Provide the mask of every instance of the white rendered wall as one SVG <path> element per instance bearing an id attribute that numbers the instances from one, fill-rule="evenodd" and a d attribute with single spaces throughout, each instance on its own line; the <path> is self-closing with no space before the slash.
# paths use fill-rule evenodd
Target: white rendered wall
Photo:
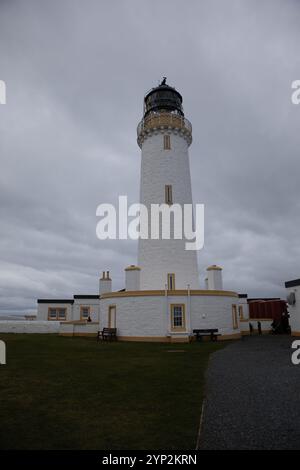
<path id="1" fill-rule="evenodd" d="M 254 331 L 254 334 L 257 334 L 258 330 L 258 321 L 260 321 L 261 325 L 262 332 L 265 334 L 265 333 L 269 333 L 271 330 L 271 325 L 273 321 L 274 320 L 268 319 L 267 320 L 261 319 L 247 319 L 249 320 L 244 320 L 240 322 L 240 326 L 242 334 L 248 335 L 250 334 L 249 323 L 251 323 Z"/>
<path id="2" fill-rule="evenodd" d="M 134 269 L 128 269 L 130 270 L 125 270 L 125 287 L 126 291 L 133 291 L 140 290 L 140 270 Z"/>
<path id="3" fill-rule="evenodd" d="M 62 322 L 60 325 L 59 332 L 60 335 L 72 336 L 72 335 L 76 336 L 93 335 L 97 336 L 96 335 L 99 329 L 99 323 L 93 323 L 95 322 L 89 323 L 89 322 L 82 324 L 66 323 Z"/>
<path id="4" fill-rule="evenodd" d="M 292 336 L 293 334 L 298 335 L 300 335 L 300 286 L 295 286 L 297 287 L 291 287 L 286 289 L 287 295 L 292 292 L 296 293 L 295 294 L 296 301 L 295 305 L 288 305 L 288 309 L 289 313 L 290 316 L 289 321 L 291 328 Z"/>
<path id="5" fill-rule="evenodd" d="M 104 293 L 111 292 L 112 288 L 112 283 L 111 279 L 99 279 L 99 291 L 100 295 Z"/>
<path id="6" fill-rule="evenodd" d="M 238 299 L 238 303 L 241 307 L 242 306 L 243 315 L 242 320 L 248 320 L 249 318 L 249 307 L 248 303 L 247 298 L 243 297 Z"/>
<path id="7" fill-rule="evenodd" d="M 172 185 L 173 204 L 192 204 L 192 198 L 188 146 L 187 142 L 181 135 L 170 132 L 171 144 L 171 150 L 164 150 L 163 141 L 163 133 L 158 132 L 148 137 L 142 145 L 140 202 L 149 208 L 151 204 L 160 204 L 165 203 L 165 185 Z M 197 261 L 197 252 L 185 250 L 185 240 L 140 240 L 138 252 L 138 265 L 141 269 L 140 290 L 149 290 L 164 289 L 168 273 L 175 273 L 175 281 L 176 289 L 186 289 L 189 283 L 191 289 L 199 289 L 199 285 Z"/>
<path id="8" fill-rule="evenodd" d="M 147 336 L 151 337 L 156 336 L 160 337 L 167 335 L 167 330 L 164 297 L 125 297 L 100 300 L 101 315 L 100 328 L 101 329 L 108 326 L 108 311 L 109 305 L 116 305 L 116 325 L 119 336 L 132 336 L 136 337 Z"/>
<path id="9" fill-rule="evenodd" d="M 241 330 L 233 328 L 232 313 L 232 304 L 238 304 L 238 298 L 225 296 L 210 296 L 201 295 L 197 296 L 135 296 L 117 297 L 109 299 L 100 299 L 101 314 L 100 329 L 108 326 L 108 312 L 110 304 L 116 306 L 116 324 L 118 336 L 131 337 L 166 337 L 175 333 L 170 330 L 171 304 L 185 304 L 186 326 L 186 333 L 191 334 L 193 329 L 199 328 L 218 328 L 221 335 L 238 335 Z"/>
<path id="10" fill-rule="evenodd" d="M 0 323 L 0 332 L 3 333 L 59 333 L 60 322 L 56 321 L 24 321 L 2 320 Z"/>
<path id="11" fill-rule="evenodd" d="M 209 269 L 207 272 L 208 285 L 208 289 L 211 290 L 223 290 L 222 271 L 223 270 L 217 269 Z"/>
<path id="12" fill-rule="evenodd" d="M 216 328 L 218 329 L 220 334 L 225 335 L 236 335 L 240 333 L 239 325 L 238 328 L 233 328 L 232 305 L 238 305 L 238 297 L 218 296 L 191 296 L 191 301 L 192 305 L 191 309 L 192 313 L 191 330 L 195 329 Z"/>

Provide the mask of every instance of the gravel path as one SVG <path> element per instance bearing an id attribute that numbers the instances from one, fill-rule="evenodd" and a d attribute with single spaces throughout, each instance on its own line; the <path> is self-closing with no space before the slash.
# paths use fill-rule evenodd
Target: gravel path
<path id="1" fill-rule="evenodd" d="M 207 384 L 200 438 L 200 449 L 300 449 L 300 365 L 296 366 L 291 363 L 291 345 L 293 338 L 286 336 L 265 336 L 247 337 L 228 346 L 212 355 L 207 374 Z"/>

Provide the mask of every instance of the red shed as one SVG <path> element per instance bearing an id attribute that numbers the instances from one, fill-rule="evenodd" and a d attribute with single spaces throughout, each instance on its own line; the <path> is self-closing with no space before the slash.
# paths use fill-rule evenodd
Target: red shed
<path id="1" fill-rule="evenodd" d="M 279 321 L 283 314 L 287 314 L 287 306 L 285 301 L 278 298 L 274 299 L 248 299 L 249 309 L 249 319 L 274 319 Z"/>

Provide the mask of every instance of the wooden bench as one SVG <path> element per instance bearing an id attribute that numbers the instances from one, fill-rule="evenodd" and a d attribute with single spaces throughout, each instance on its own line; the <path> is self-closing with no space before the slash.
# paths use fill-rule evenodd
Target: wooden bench
<path id="1" fill-rule="evenodd" d="M 116 341 L 117 339 L 117 330 L 116 328 L 112 328 L 105 327 L 102 331 L 98 331 L 97 337 L 97 341 L 101 340 L 100 339 L 104 341 Z"/>
<path id="2" fill-rule="evenodd" d="M 210 340 L 213 341 L 215 341 L 219 338 L 217 337 L 222 335 L 218 334 L 218 329 L 194 329 L 193 332 L 195 336 L 196 334 L 196 338 L 198 341 L 202 341 L 203 337 L 206 336 L 210 336 Z"/>

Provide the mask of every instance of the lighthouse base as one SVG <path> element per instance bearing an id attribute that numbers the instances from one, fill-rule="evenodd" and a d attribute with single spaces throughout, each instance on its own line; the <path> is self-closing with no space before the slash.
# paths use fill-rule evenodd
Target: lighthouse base
<path id="1" fill-rule="evenodd" d="M 240 322 L 238 316 L 240 299 L 237 293 L 230 291 L 196 290 L 183 290 L 161 291 L 147 290 L 149 291 L 134 291 L 112 292 L 102 295 L 100 299 L 100 316 L 99 329 L 106 327 L 116 327 L 118 339 L 122 341 L 134 341 L 184 343 L 194 340 L 193 329 L 218 329 L 218 340 L 237 339 L 241 337 Z M 113 324 L 111 314 L 112 310 L 114 311 Z"/>

